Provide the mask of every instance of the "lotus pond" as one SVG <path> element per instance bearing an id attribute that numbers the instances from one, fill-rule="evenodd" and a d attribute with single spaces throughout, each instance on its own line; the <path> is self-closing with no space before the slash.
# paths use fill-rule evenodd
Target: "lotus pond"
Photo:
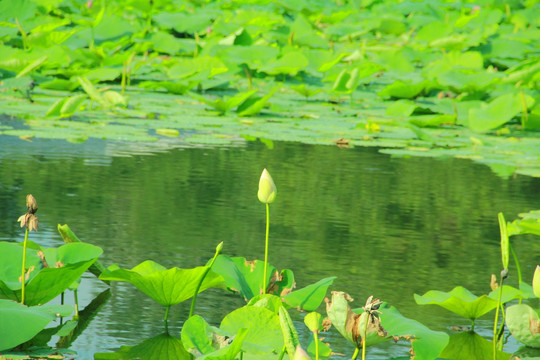
<path id="1" fill-rule="evenodd" d="M 329 358 L 500 359 L 538 357 L 540 277 L 539 255 L 540 213 L 537 198 L 540 188 L 540 93 L 539 2 L 525 1 L 264 0 L 87 0 L 0 0 L 0 212 L 0 358 L 65 357 L 104 359 L 322 359 Z"/>
<path id="2" fill-rule="evenodd" d="M 0 232 L 2 241 L 23 242 L 24 232 L 15 221 L 25 211 L 24 196 L 31 191 L 38 200 L 40 229 L 28 237 L 45 248 L 56 248 L 64 244 L 56 224 L 66 224 L 83 241 L 104 249 L 99 259 L 106 268 L 114 263 L 127 270 L 149 259 L 168 268 L 192 269 L 205 264 L 213 257 L 217 243 L 224 241 L 222 255 L 264 260 L 265 208 L 256 198 L 261 162 L 267 165 L 280 192 L 271 206 L 269 262 L 278 269 L 292 269 L 298 290 L 328 277 L 337 277 L 323 295 L 332 298 L 330 291 L 345 291 L 355 299 L 350 308 L 361 308 L 370 294 L 396 307 L 403 316 L 421 323 L 433 330 L 450 334 L 452 341 L 469 341 L 477 335 L 489 359 L 494 310 L 475 321 L 475 336 L 459 328 L 470 328 L 471 321 L 439 307 L 418 305 L 414 298 L 431 290 L 449 291 L 460 285 L 477 295 L 490 293 L 490 275 L 500 273 L 501 251 L 497 212 L 502 211 L 510 222 L 521 213 L 536 208 L 540 182 L 536 178 L 520 176 L 503 179 L 487 167 L 462 159 L 395 158 L 372 149 L 352 149 L 281 142 L 248 142 L 241 138 L 232 146 L 194 146 L 187 142 L 181 147 L 165 150 L 167 143 L 146 145 L 94 140 L 79 145 L 56 140 L 37 140 L 31 143 L 17 138 L 3 136 L 0 156 L 1 210 Z M 81 328 L 71 334 L 69 328 L 40 344 L 69 349 L 79 358 L 176 358 L 188 356 L 162 334 L 165 308 L 128 283 L 113 281 L 110 287 L 86 271 L 78 290 Z M 198 295 L 195 313 L 213 326 L 237 333 L 234 323 L 244 321 L 238 318 L 226 322 L 224 318 L 246 304 L 242 296 L 212 287 Z M 535 235 L 511 236 L 512 246 L 520 260 L 523 282 L 530 284 L 540 249 Z M 408 358 L 409 342 L 403 340 L 368 347 L 367 356 L 374 359 Z M 333 358 L 350 358 L 354 348 L 334 327 L 318 335 L 332 346 Z M 170 308 L 168 326 L 171 336 L 179 338 L 190 311 L 190 300 Z M 307 349 L 312 336 L 303 320 L 308 312 L 288 310 L 302 346 Z M 506 329 L 504 351 L 510 353 L 527 351 Z M 510 278 L 504 283 L 518 288 L 515 264 L 510 262 Z M 67 290 L 64 303 L 73 305 L 73 292 Z M 55 334 L 61 326 L 58 319 L 49 325 Z M 382 310 L 383 327 L 392 328 L 384 317 L 388 310 Z M 267 341 L 283 341 L 278 321 L 278 337 Z M 315 310 L 326 317 L 324 303 Z M 260 354 L 254 358 L 279 358 L 279 353 L 269 357 Z M 48 304 L 60 304 L 59 296 Z M 249 322 L 258 319 L 250 313 Z"/>

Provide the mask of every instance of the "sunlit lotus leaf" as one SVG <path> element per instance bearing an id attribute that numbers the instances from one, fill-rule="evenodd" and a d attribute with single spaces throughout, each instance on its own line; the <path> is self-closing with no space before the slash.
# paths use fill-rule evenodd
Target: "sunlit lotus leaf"
<path id="1" fill-rule="evenodd" d="M 103 280 L 118 281 L 125 281 L 130 283 L 154 300 L 164 306 L 175 305 L 192 297 L 202 276 L 208 268 L 206 266 L 202 266 L 191 269 L 180 269 L 176 267 L 167 269 L 161 265 L 149 260 L 147 260 L 131 269 L 131 270 L 122 269 L 117 265 L 110 266 L 98 277 Z M 223 278 L 219 275 L 210 270 L 206 276 L 199 290 L 199 293 L 211 287 L 220 287 L 223 283 Z"/>
<path id="2" fill-rule="evenodd" d="M 462 332 L 450 335 L 448 344 L 438 358 L 446 359 L 461 360 L 468 360 L 472 359 L 479 360 L 509 360 L 512 354 L 505 353 L 497 350 L 494 358 L 493 353 L 493 342 L 488 340 L 474 332 L 469 331 L 467 332 Z"/>
<path id="3" fill-rule="evenodd" d="M 353 300 L 349 295 L 343 292 L 334 291 L 332 294 L 332 300 L 327 302 L 326 307 L 327 314 L 331 322 L 333 327 L 337 329 L 346 339 L 358 348 L 362 347 L 362 335 L 366 327 L 366 321 L 369 321 L 367 313 L 358 314 L 352 311 L 348 302 Z M 370 346 L 390 340 L 391 336 L 383 335 L 379 327 L 371 326 L 368 323 L 366 335 L 366 346 Z"/>
<path id="4" fill-rule="evenodd" d="M 226 285 L 230 290 L 238 292 L 246 301 L 261 293 L 262 281 L 264 270 L 264 262 L 256 260 L 252 261 L 248 261 L 242 257 L 236 257 L 232 258 L 226 255 L 219 255 L 214 262 L 212 269 L 223 277 Z M 267 281 L 270 281 L 272 274 L 277 271 L 272 265 L 268 264 L 268 277 Z"/>
<path id="5" fill-rule="evenodd" d="M 534 295 L 538 298 L 540 298 L 540 265 L 537 265 L 533 276 L 532 288 Z"/>
<path id="6" fill-rule="evenodd" d="M 38 254 L 38 250 L 28 249 L 26 262 L 28 269 L 28 278 L 25 293 L 25 304 L 31 306 L 45 303 L 51 300 L 63 292 L 89 268 L 102 253 L 100 248 L 90 244 L 76 243 L 64 245 L 56 249 L 40 249 L 42 259 Z M 0 298 L 10 299 L 20 301 L 21 295 L 21 285 L 20 279 L 23 248 L 17 244 L 13 243 L 0 242 L 0 286 Z"/>
<path id="7" fill-rule="evenodd" d="M 393 336 L 411 342 L 412 353 L 415 355 L 413 359 L 420 360 L 429 360 L 437 358 L 448 343 L 450 337 L 444 332 L 434 331 L 419 322 L 415 320 L 406 318 L 394 307 L 389 307 L 384 303 L 380 308 L 380 316 L 382 325 L 387 332 Z"/>
<path id="8" fill-rule="evenodd" d="M 119 351 L 112 353 L 98 353 L 94 354 L 94 360 L 103 360 L 118 359 L 116 360 L 131 359 L 160 360 L 190 360 L 194 358 L 193 355 L 186 351 L 181 340 L 166 333 L 164 333 L 144 341 L 136 346 L 130 347 L 124 346 Z"/>
<path id="9" fill-rule="evenodd" d="M 379 95 L 383 97 L 390 97 L 406 99 L 410 99 L 415 97 L 419 95 L 423 90 L 425 86 L 424 82 L 416 82 L 398 80 L 387 86 L 379 92 Z"/>
<path id="10" fill-rule="evenodd" d="M 359 69 L 357 68 L 350 69 L 352 70 L 345 69 L 341 71 L 334 83 L 332 90 L 339 93 L 349 94 L 355 91 L 358 85 L 359 75 Z"/>
<path id="11" fill-rule="evenodd" d="M 264 72 L 270 75 L 274 75 L 283 74 L 294 76 L 301 70 L 308 66 L 309 62 L 307 58 L 300 51 L 296 51 L 287 53 L 280 58 L 276 60 L 272 60 L 268 62 L 264 65 L 259 68 L 259 71 Z"/>
<path id="12" fill-rule="evenodd" d="M 291 292 L 283 297 L 284 302 L 291 307 L 298 308 L 307 311 L 313 311 L 318 308 L 324 299 L 328 288 L 337 277 L 328 277 L 308 286 Z"/>
<path id="13" fill-rule="evenodd" d="M 251 306 L 245 306 L 227 314 L 221 323 L 220 329 L 232 335 L 237 333 L 242 329 L 247 329 L 242 348 L 246 353 L 255 354 L 260 354 L 279 353 L 282 349 L 284 344 L 283 339 L 279 316 L 270 310 L 261 307 Z"/>
<path id="14" fill-rule="evenodd" d="M 522 111 L 522 103 L 521 96 L 510 93 L 499 96 L 489 103 L 478 108 L 473 108 L 469 110 L 468 123 L 468 127 L 475 131 L 479 131 L 479 132 L 491 130 L 505 124 L 515 116 Z M 526 96 L 527 107 L 534 105 L 534 100 L 531 96 Z"/>
<path id="15" fill-rule="evenodd" d="M 64 316 L 69 316 L 73 309 L 71 306 L 64 305 L 44 306 L 38 306 L 28 307 L 17 302 L 9 300 L 0 299 L 0 322 L 3 326 L 0 326 L 0 351 L 7 350 L 29 340 L 39 333 L 49 323 L 57 317 L 57 312 Z"/>
<path id="16" fill-rule="evenodd" d="M 445 292 L 433 290 L 429 291 L 422 296 L 414 294 L 415 302 L 420 305 L 435 304 L 464 317 L 473 320 L 478 318 L 489 312 L 497 307 L 498 294 L 500 288 L 493 291 L 488 295 L 476 296 L 464 287 L 458 286 L 449 292 Z M 504 285 L 501 302 L 505 303 L 516 298 L 523 297 L 523 293 L 519 290 L 512 287 Z"/>
<path id="17" fill-rule="evenodd" d="M 283 302 L 278 296 L 270 294 L 259 294 L 250 299 L 247 305 L 252 306 L 262 307 L 267 309 L 275 313 L 275 314 L 279 314 L 279 309 L 284 306 Z"/>
<path id="18" fill-rule="evenodd" d="M 540 348 L 540 312 L 525 304 L 519 304 L 508 307 L 506 311 L 506 323 L 513 336 L 519 341 L 528 346 L 536 348 Z"/>
<path id="19" fill-rule="evenodd" d="M 189 93 L 193 98 L 207 105 L 212 107 L 220 113 L 223 114 L 237 107 L 243 103 L 249 98 L 257 92 L 257 90 L 249 90 L 251 91 L 242 92 L 235 95 L 231 97 L 227 97 L 211 99 L 194 93 Z"/>
<path id="20" fill-rule="evenodd" d="M 304 322 L 310 331 L 315 332 L 319 332 L 322 328 L 322 315 L 316 312 L 309 312 L 304 318 Z"/>
<path id="21" fill-rule="evenodd" d="M 292 89 L 307 99 L 310 97 L 322 92 L 322 89 L 313 89 L 308 87 L 304 84 L 299 84 L 301 85 L 295 85 L 291 86 L 291 90 Z"/>
<path id="22" fill-rule="evenodd" d="M 279 88 L 275 87 L 269 93 L 262 97 L 258 98 L 253 98 L 249 99 L 241 104 L 238 108 L 238 116 L 250 116 L 258 114 L 265 106 L 268 101 Z"/>
<path id="23" fill-rule="evenodd" d="M 144 81 L 139 84 L 140 88 L 153 89 L 164 89 L 171 93 L 176 94 L 185 94 L 195 86 L 199 83 L 196 81 L 181 82 L 179 81 Z"/>

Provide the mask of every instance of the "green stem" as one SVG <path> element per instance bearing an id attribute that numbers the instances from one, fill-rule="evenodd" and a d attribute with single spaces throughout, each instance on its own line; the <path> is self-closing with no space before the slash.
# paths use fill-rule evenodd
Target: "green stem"
<path id="1" fill-rule="evenodd" d="M 194 294 L 192 300 L 189 314 L 189 318 L 193 316 L 197 296 L 204 280 L 207 274 L 210 270 L 214 263 L 221 250 L 219 244 L 214 255 L 214 256 L 211 261 L 209 266 L 207 267 L 205 271 L 201 277 Z"/>
<path id="2" fill-rule="evenodd" d="M 511 253 L 516 264 L 516 267 L 518 275 L 518 287 L 520 287 L 522 282 L 522 275 L 519 261 L 518 260 L 517 256 L 510 242 L 509 246 Z M 520 296 L 519 300 L 519 304 L 521 304 L 523 299 Z"/>
<path id="3" fill-rule="evenodd" d="M 268 258 L 269 236 L 269 225 L 270 221 L 269 212 L 269 205 L 270 204 L 266 203 L 266 228 L 265 249 L 264 269 L 263 282 L 263 286 L 262 293 L 264 294 L 266 293 L 267 285 L 267 276 Z"/>
<path id="4" fill-rule="evenodd" d="M 164 319 L 165 331 L 168 335 L 169 330 L 168 332 L 168 318 L 170 307 L 170 305 L 169 304 L 166 308 Z"/>
<path id="5" fill-rule="evenodd" d="M 22 284 L 21 297 L 21 304 L 25 305 L 24 304 L 25 298 L 25 287 L 26 259 L 26 254 L 28 235 L 28 227 L 26 227 L 25 234 L 25 236 L 23 246 L 23 250 L 22 269 L 22 273 L 21 280 Z"/>
<path id="6" fill-rule="evenodd" d="M 369 320 L 370 314 L 366 312 L 367 318 L 365 321 L 365 326 L 362 338 L 362 360 L 365 360 L 366 358 L 366 345 L 367 331 L 367 327 Z"/>
<path id="7" fill-rule="evenodd" d="M 74 292 L 75 310 L 75 316 L 73 316 L 77 318 L 79 317 L 79 313 L 78 296 L 78 289 L 75 289 Z"/>
<path id="8" fill-rule="evenodd" d="M 521 119 L 522 129 L 523 131 L 525 128 L 525 126 L 528 120 L 528 113 L 527 104 L 523 90 L 524 89 L 520 89 L 520 94 L 522 106 L 522 115 Z"/>
<path id="9" fill-rule="evenodd" d="M 286 347 L 285 344 L 280 354 L 280 356 L 278 360 L 282 360 L 286 351 Z"/>
<path id="10" fill-rule="evenodd" d="M 359 349 L 360 348 L 356 347 L 352 357 L 351 360 L 356 360 L 357 357 L 359 353 Z"/>
<path id="11" fill-rule="evenodd" d="M 316 360 L 319 360 L 319 348 L 317 332 L 315 331 L 313 331 L 314 338 L 315 344 Z"/>
<path id="12" fill-rule="evenodd" d="M 472 318 L 471 323 L 472 327 L 471 325 L 471 331 L 474 331 L 475 324 L 475 320 L 473 319 Z"/>
<path id="13" fill-rule="evenodd" d="M 500 286 L 499 289 L 500 289 L 499 294 L 497 306 L 496 310 L 494 326 L 493 335 L 493 356 L 494 360 L 496 359 L 496 352 L 498 339 L 497 336 L 498 323 L 499 309 L 501 306 L 502 295 L 503 289 L 503 285 L 504 279 L 502 275 L 501 276 Z"/>

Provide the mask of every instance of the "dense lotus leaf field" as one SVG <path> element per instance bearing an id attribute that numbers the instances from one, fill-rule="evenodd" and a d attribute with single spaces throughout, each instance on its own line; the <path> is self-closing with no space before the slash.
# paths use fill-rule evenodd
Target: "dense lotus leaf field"
<path id="1" fill-rule="evenodd" d="M 344 146 L 372 146 L 397 156 L 454 156 L 486 163 L 503 178 L 515 173 L 540 176 L 540 98 L 538 88 L 540 77 L 540 5 L 535 1 L 379 1 L 367 0 L 345 1 L 302 0 L 272 1 L 223 1 L 139 0 L 117 1 L 34 0 L 16 1 L 4 0 L 0 2 L 0 133 L 24 138 L 58 138 L 79 143 L 89 138 L 130 141 L 155 141 L 165 136 L 179 142 L 225 145 L 239 139 L 283 140 Z"/>

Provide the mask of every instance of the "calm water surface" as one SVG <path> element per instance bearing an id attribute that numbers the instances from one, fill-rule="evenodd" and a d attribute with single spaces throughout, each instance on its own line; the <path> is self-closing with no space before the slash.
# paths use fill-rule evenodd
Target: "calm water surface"
<path id="1" fill-rule="evenodd" d="M 420 321 L 433 329 L 448 330 L 450 326 L 467 326 L 469 322 L 435 306 L 416 306 L 412 295 L 434 289 L 448 291 L 459 284 L 479 295 L 489 292 L 490 275 L 501 271 L 497 212 L 502 211 L 510 221 L 520 213 L 540 208 L 540 179 L 519 176 L 507 180 L 497 176 L 486 166 L 458 159 L 393 158 L 368 148 L 354 149 L 275 142 L 272 146 L 237 139 L 230 147 L 186 147 L 164 143 L 145 145 L 90 141 L 84 144 L 39 140 L 32 143 L 0 135 L 0 240 L 21 241 L 24 235 L 15 220 L 25 211 L 24 200 L 27 193 L 33 193 L 39 204 L 40 231 L 31 237 L 44 246 L 58 246 L 63 243 L 56 230 L 57 224 L 68 224 L 81 239 L 104 248 L 102 262 L 107 266 L 114 263 L 130 268 L 149 258 L 166 266 L 192 267 L 204 264 L 213 254 L 216 245 L 224 240 L 226 254 L 256 259 L 264 258 L 265 209 L 256 196 L 259 176 L 264 167 L 269 169 L 278 188 L 278 198 L 271 206 L 270 262 L 279 269 L 292 268 L 299 288 L 329 276 L 339 276 L 330 290 L 344 290 L 354 298 L 353 307 L 361 307 L 368 296 L 373 295 L 396 306 L 404 315 Z M 92 359 L 95 353 L 117 351 L 122 345 L 132 346 L 161 333 L 164 309 L 127 283 L 114 283 L 109 299 L 71 346 L 82 359 Z M 219 290 L 209 290 L 198 297 L 198 310 L 211 324 L 218 325 L 224 315 L 243 304 L 239 297 Z M 540 243 L 533 236 L 521 236 L 512 240 L 522 265 L 525 279 L 529 283 L 540 253 Z M 85 275 L 79 296 L 81 309 L 108 287 L 90 275 Z M 387 358 L 407 355 L 407 346 L 385 344 L 369 350 L 370 358 Z M 190 308 L 187 302 L 171 308 L 170 325 L 173 335 L 178 335 Z M 334 351 L 350 355 L 353 350 L 334 329 L 325 338 L 334 345 Z M 490 337 L 494 316 L 492 312 L 477 322 L 478 333 Z M 308 336 L 299 315 L 296 324 L 305 340 Z M 519 346 L 511 337 L 505 350 L 514 352 Z M 515 271 L 509 281 L 515 285 Z"/>

